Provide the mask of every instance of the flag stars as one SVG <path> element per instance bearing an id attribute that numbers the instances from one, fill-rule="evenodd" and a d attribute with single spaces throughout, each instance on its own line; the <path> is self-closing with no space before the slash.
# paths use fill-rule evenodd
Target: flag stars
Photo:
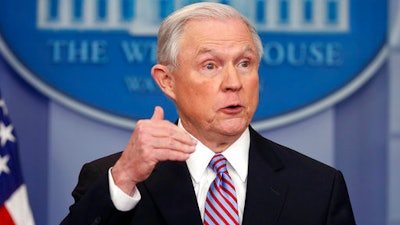
<path id="1" fill-rule="evenodd" d="M 5 101 L 2 99 L 0 99 L 0 108 L 3 113 L 3 115 L 7 115 L 8 113 L 7 108 L 5 104 Z"/>
<path id="2" fill-rule="evenodd" d="M 1 122 L 0 125 L 0 141 L 1 147 L 4 147 L 8 140 L 9 141 L 14 142 L 15 140 L 15 138 L 13 134 L 12 133 L 13 129 L 13 125 L 9 124 L 8 126 L 5 126 L 5 124 Z"/>
<path id="3" fill-rule="evenodd" d="M 4 157 L 0 156 L 0 175 L 4 172 L 8 174 L 10 173 L 10 170 L 8 166 L 7 166 L 9 159 L 9 155 L 5 155 Z"/>

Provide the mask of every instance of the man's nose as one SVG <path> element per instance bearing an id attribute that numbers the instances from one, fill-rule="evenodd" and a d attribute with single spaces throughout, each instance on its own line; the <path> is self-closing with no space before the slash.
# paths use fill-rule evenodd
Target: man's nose
<path id="1" fill-rule="evenodd" d="M 242 87 L 242 81 L 240 75 L 237 70 L 237 69 L 234 65 L 230 64 L 229 64 L 225 66 L 224 71 L 222 85 L 224 91 L 236 91 L 241 89 Z"/>

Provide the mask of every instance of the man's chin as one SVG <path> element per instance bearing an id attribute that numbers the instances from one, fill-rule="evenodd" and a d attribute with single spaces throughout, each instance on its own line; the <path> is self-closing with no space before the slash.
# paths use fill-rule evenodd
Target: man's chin
<path id="1" fill-rule="evenodd" d="M 223 122 L 223 124 L 221 124 L 221 129 L 225 135 L 231 136 L 240 135 L 242 134 L 244 130 L 248 127 L 249 124 L 245 121 L 242 119 L 231 119 Z"/>

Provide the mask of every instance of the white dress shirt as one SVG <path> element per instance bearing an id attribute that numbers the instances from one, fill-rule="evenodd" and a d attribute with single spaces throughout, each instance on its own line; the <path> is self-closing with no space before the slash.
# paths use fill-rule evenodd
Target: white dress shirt
<path id="1" fill-rule="evenodd" d="M 227 169 L 234 183 L 238 202 L 239 217 L 240 225 L 242 221 L 245 201 L 248 167 L 248 157 L 250 142 L 250 138 L 249 129 L 246 129 L 239 139 L 223 152 L 222 153 L 227 160 Z M 191 154 L 189 158 L 186 162 L 191 176 L 202 220 L 204 219 L 204 207 L 207 193 L 210 185 L 217 175 L 208 165 L 215 153 L 210 149 L 198 141 L 195 152 Z M 133 209 L 141 199 L 140 193 L 136 188 L 131 196 L 126 194 L 116 186 L 113 180 L 110 168 L 109 173 L 109 185 L 111 198 L 116 208 L 121 211 L 127 211 Z M 178 126 L 184 129 L 179 120 Z"/>
<path id="2" fill-rule="evenodd" d="M 246 190 L 248 166 L 248 157 L 250 140 L 248 128 L 237 141 L 232 144 L 229 148 L 222 152 L 222 154 L 227 160 L 227 169 L 229 174 L 233 181 L 235 188 L 238 202 L 239 220 L 241 225 L 244 209 Z M 200 212 L 201 212 L 202 220 L 204 220 L 204 210 L 207 193 L 210 186 L 216 176 L 216 174 L 208 165 L 215 153 L 200 142 L 198 142 L 195 152 L 191 154 L 189 158 L 186 162 L 188 166 L 191 176 Z"/>

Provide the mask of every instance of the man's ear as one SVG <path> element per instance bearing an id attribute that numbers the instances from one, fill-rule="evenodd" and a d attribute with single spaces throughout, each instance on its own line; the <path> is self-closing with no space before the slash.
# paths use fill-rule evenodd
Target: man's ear
<path id="1" fill-rule="evenodd" d="M 170 70 L 167 66 L 159 64 L 157 64 L 152 67 L 151 74 L 153 78 L 160 88 L 167 96 L 173 100 L 175 100 L 175 96 L 174 87 L 175 81 L 173 76 L 170 71 Z"/>

